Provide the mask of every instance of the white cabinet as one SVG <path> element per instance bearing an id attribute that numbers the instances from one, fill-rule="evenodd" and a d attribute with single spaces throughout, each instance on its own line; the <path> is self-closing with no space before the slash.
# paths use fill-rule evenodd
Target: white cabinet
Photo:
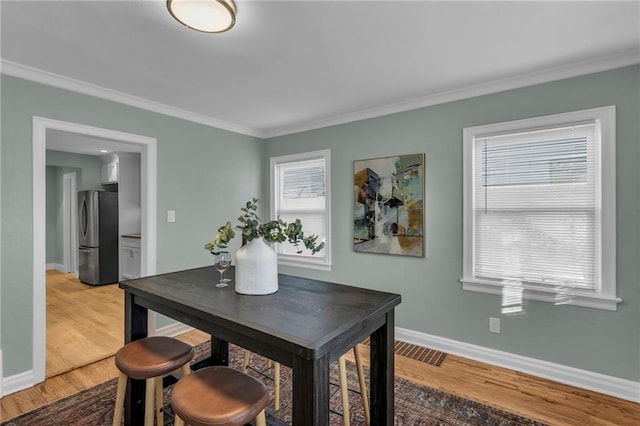
<path id="1" fill-rule="evenodd" d="M 122 275 L 123 279 L 131 279 L 141 277 L 141 242 L 140 238 L 135 238 L 123 237 L 122 240 L 121 267 Z"/>
<path id="2" fill-rule="evenodd" d="M 102 164 L 101 169 L 101 182 L 104 184 L 109 184 L 118 183 L 119 165 L 117 160 L 108 162 Z"/>

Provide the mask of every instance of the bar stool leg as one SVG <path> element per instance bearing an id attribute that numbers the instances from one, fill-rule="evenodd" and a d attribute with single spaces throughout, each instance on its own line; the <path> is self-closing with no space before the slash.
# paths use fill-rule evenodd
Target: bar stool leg
<path id="1" fill-rule="evenodd" d="M 120 426 L 124 408 L 124 398 L 126 390 L 127 382 L 127 377 L 125 373 L 119 372 L 117 388 L 115 408 L 112 426 Z"/>
<path id="2" fill-rule="evenodd" d="M 276 362 L 274 364 L 274 408 L 277 412 L 280 408 L 280 363 Z"/>
<path id="3" fill-rule="evenodd" d="M 146 380 L 145 403 L 145 407 L 144 426 L 153 426 L 154 418 L 154 407 L 155 382 L 154 378 L 150 378 Z"/>
<path id="4" fill-rule="evenodd" d="M 251 352 L 249 350 L 245 350 L 244 355 L 244 357 L 242 369 L 243 373 L 247 373 L 247 370 L 250 359 Z"/>
<path id="5" fill-rule="evenodd" d="M 266 426 L 266 419 L 265 410 L 262 410 L 258 415 L 256 418 L 256 426 Z"/>
<path id="6" fill-rule="evenodd" d="M 187 363 L 180 369 L 183 376 L 185 376 L 191 374 L 191 370 L 190 365 L 191 364 Z"/>
<path id="7" fill-rule="evenodd" d="M 342 398 L 343 418 L 343 426 L 350 426 L 350 416 L 348 396 L 348 392 L 346 370 L 346 364 L 345 357 L 344 355 L 339 358 L 339 366 L 340 386 Z"/>
<path id="8" fill-rule="evenodd" d="M 191 374 L 191 370 L 190 365 L 188 362 L 179 369 L 183 377 L 188 375 Z M 174 426 L 184 426 L 184 421 L 176 414 L 174 414 Z M 163 425 L 164 423 L 159 422 L 158 425 Z"/>
<path id="9" fill-rule="evenodd" d="M 163 406 L 163 381 L 162 377 L 158 377 L 154 379 L 155 383 L 155 411 L 156 421 L 157 425 L 164 425 Z"/>
<path id="10" fill-rule="evenodd" d="M 174 426 L 184 426 L 184 422 L 176 413 L 174 420 Z"/>
<path id="11" fill-rule="evenodd" d="M 370 412 L 367 391 L 366 383 L 364 375 L 363 366 L 361 360 L 360 352 L 357 345 L 353 347 L 354 355 L 359 378 L 360 390 L 363 403 L 365 421 L 368 426 L 370 423 Z"/>

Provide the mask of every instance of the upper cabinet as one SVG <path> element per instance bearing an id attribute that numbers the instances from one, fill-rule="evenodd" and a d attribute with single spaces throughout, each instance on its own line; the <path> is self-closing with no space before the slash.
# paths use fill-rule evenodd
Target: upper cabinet
<path id="1" fill-rule="evenodd" d="M 101 157 L 102 164 L 101 165 L 101 180 L 102 184 L 117 184 L 119 179 L 119 159 L 117 155 L 107 155 Z"/>

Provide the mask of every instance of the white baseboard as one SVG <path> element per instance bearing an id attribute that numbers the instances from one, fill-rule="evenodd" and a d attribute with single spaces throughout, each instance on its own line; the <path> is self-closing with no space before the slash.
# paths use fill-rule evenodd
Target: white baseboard
<path id="1" fill-rule="evenodd" d="M 181 334 L 194 330 L 194 328 L 190 326 L 177 322 L 176 323 L 157 329 L 155 335 L 157 336 L 161 336 L 174 337 Z"/>
<path id="2" fill-rule="evenodd" d="M 397 339 L 407 342 L 493 365 L 525 373 L 577 387 L 601 393 L 634 402 L 640 403 L 640 382 L 636 382 L 576 368 L 483 347 L 397 327 L 395 331 Z"/>
<path id="3" fill-rule="evenodd" d="M 46 270 L 56 270 L 64 273 L 66 272 L 64 266 L 64 265 L 57 263 L 49 263 L 47 264 L 46 265 Z"/>
<path id="4" fill-rule="evenodd" d="M 1 386 L 3 391 L 3 396 L 5 396 L 19 391 L 25 389 L 32 387 L 35 383 L 35 376 L 33 370 L 29 370 L 12 376 L 2 378 L 2 382 Z"/>

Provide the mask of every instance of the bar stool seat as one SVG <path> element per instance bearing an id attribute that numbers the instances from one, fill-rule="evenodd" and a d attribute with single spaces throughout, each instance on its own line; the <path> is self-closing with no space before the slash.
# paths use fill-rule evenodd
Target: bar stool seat
<path id="1" fill-rule="evenodd" d="M 241 426 L 256 418 L 256 426 L 266 425 L 266 416 L 264 410 L 268 402 L 268 392 L 266 386 L 256 379 L 235 369 L 222 366 L 212 366 L 203 368 L 181 379 L 174 385 L 171 404 L 176 416 L 175 426 L 186 423 L 193 426 Z"/>
<path id="2" fill-rule="evenodd" d="M 119 375 L 113 425 L 120 425 L 123 411 L 124 395 L 126 390 L 127 378 L 146 380 L 145 411 L 145 425 L 153 425 L 154 401 L 154 393 L 156 404 L 155 412 L 158 424 L 163 425 L 162 402 L 162 376 L 180 369 L 183 375 L 188 375 L 190 371 L 189 363 L 194 355 L 193 347 L 176 339 L 163 336 L 153 336 L 130 342 L 118 350 L 115 356 L 115 363 L 120 372 Z"/>

